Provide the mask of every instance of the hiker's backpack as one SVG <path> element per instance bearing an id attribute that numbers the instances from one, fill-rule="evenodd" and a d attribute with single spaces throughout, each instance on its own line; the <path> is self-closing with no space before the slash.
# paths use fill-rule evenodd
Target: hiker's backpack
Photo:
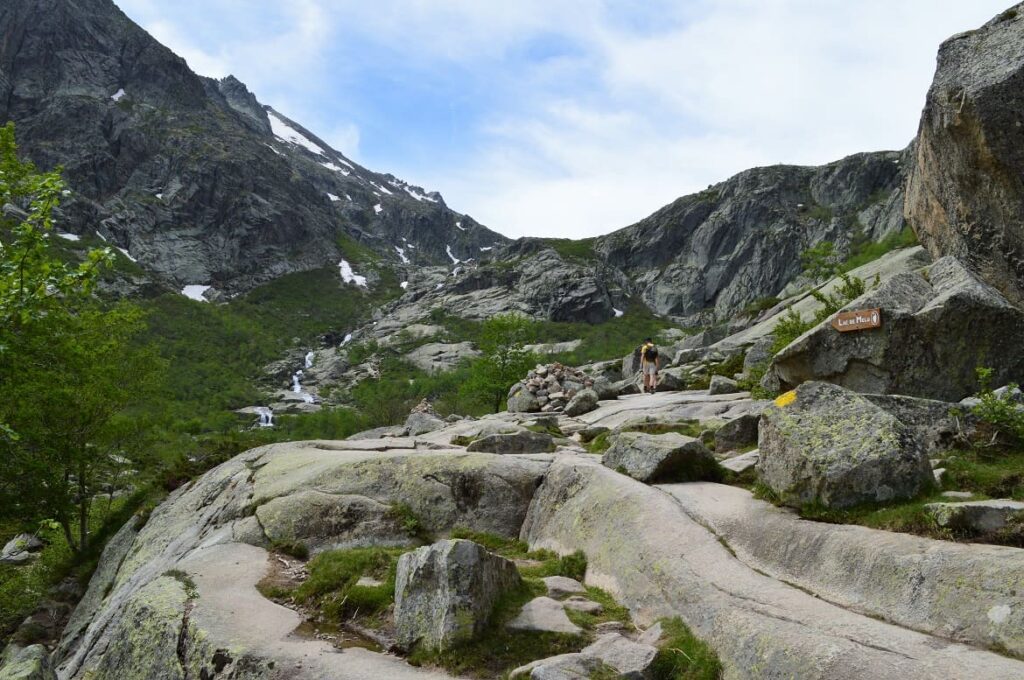
<path id="1" fill-rule="evenodd" d="M 652 344 L 647 346 L 643 353 L 643 357 L 647 363 L 653 363 L 657 361 L 659 355 L 657 347 Z"/>

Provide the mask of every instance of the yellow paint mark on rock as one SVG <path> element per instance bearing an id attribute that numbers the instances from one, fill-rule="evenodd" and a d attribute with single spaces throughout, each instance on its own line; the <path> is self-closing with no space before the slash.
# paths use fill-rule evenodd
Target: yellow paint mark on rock
<path id="1" fill-rule="evenodd" d="M 787 406 L 795 401 L 797 397 L 795 389 L 781 395 L 774 400 L 774 403 L 777 407 L 782 408 Z"/>

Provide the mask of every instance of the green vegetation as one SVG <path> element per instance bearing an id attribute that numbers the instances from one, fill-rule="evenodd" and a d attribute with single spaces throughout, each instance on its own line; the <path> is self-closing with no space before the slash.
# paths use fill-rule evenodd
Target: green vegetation
<path id="1" fill-rule="evenodd" d="M 386 621 L 383 616 L 393 601 L 398 557 L 407 549 L 358 548 L 346 550 L 330 551 L 316 556 L 308 565 L 309 578 L 290 594 L 297 603 L 312 607 L 321 612 L 330 621 L 338 623 L 358 613 L 364 622 L 372 627 L 378 627 Z M 363 575 L 378 581 L 382 585 L 356 585 Z"/>
<path id="2" fill-rule="evenodd" d="M 803 272 L 806 276 L 816 283 L 823 281 L 833 276 L 840 261 L 834 243 L 830 241 L 822 241 L 822 242 L 802 252 L 800 256 Z"/>
<path id="3" fill-rule="evenodd" d="M 581 261 L 583 262 L 597 260 L 597 256 L 594 250 L 595 238 L 575 239 L 553 238 L 542 238 L 541 242 L 555 250 L 562 258 L 568 261 Z"/>
<path id="4" fill-rule="evenodd" d="M 979 367 L 977 373 L 980 389 L 976 396 L 981 402 L 972 408 L 973 414 L 996 430 L 996 437 L 1001 437 L 1005 443 L 1020 445 L 1024 443 L 1024 413 L 1017 409 L 1018 405 L 1012 394 L 1018 389 L 1017 383 L 1010 383 L 1002 394 L 995 394 L 992 385 L 993 368 Z"/>
<path id="5" fill-rule="evenodd" d="M 830 222 L 834 215 L 833 211 L 830 207 L 816 204 L 806 209 L 806 215 L 810 218 L 822 222 Z"/>
<path id="6" fill-rule="evenodd" d="M 473 397 L 490 404 L 494 412 L 500 411 L 510 388 L 536 364 L 537 357 L 523 348 L 534 334 L 531 322 L 523 316 L 512 314 L 494 316 L 483 323 L 477 344 L 483 355 L 469 364 L 468 380 L 462 385 L 461 390 L 466 396 Z"/>
<path id="7" fill-rule="evenodd" d="M 745 306 L 738 315 L 742 316 L 753 317 L 776 306 L 782 300 L 773 296 L 760 298 Z"/>
<path id="8" fill-rule="evenodd" d="M 910 227 L 906 227 L 900 232 L 893 234 L 878 242 L 867 239 L 855 241 L 848 259 L 840 265 L 839 270 L 847 272 L 873 261 L 894 250 L 914 246 L 918 244 L 917 236 Z"/>
<path id="9" fill-rule="evenodd" d="M 663 638 L 660 644 L 660 650 L 653 665 L 653 677 L 657 680 L 716 680 L 721 677 L 722 667 L 717 655 L 707 644 L 696 638 L 684 623 L 677 617 L 670 619 L 662 619 Z"/>

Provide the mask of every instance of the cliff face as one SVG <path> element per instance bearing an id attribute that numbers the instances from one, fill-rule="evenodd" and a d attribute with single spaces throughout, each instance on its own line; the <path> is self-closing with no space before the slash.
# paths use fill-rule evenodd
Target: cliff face
<path id="1" fill-rule="evenodd" d="M 683 197 L 636 224 L 598 239 L 595 249 L 608 264 L 622 269 L 632 279 L 635 292 L 657 313 L 689 318 L 699 315 L 708 320 L 725 318 L 758 298 L 775 295 L 801 273 L 800 252 L 827 239 L 836 243 L 841 251 L 855 239 L 879 240 L 902 229 L 903 221 L 901 213 L 904 153 L 882 152 L 855 155 L 821 167 L 775 166 L 748 170 L 697 194 Z"/>
<path id="2" fill-rule="evenodd" d="M 913 166 L 907 186 L 905 215 L 921 241 L 936 256 L 955 255 L 1018 304 L 1024 301 L 1024 122 L 1020 119 L 1024 103 L 1024 4 L 1015 5 L 978 29 L 952 37 L 941 46 L 934 80 L 928 94 L 918 133 Z"/>
<path id="3" fill-rule="evenodd" d="M 22 150 L 42 167 L 63 166 L 73 192 L 65 202 L 62 229 L 75 232 L 96 231 L 137 258 L 146 269 L 172 284 L 211 284 L 221 291 L 236 292 L 287 273 L 335 263 L 354 239 L 390 261 L 435 264 L 449 262 L 448 247 L 461 259 L 507 240 L 448 208 L 440 196 L 355 164 L 297 123 L 261 105 L 242 83 L 231 77 L 218 82 L 192 74 L 185 62 L 128 19 L 108 0 L 11 0 L 0 5 L 0 120 L 14 120 Z"/>

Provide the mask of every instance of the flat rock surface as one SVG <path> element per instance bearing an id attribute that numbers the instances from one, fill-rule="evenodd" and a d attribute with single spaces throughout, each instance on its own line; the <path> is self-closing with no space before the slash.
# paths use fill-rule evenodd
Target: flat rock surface
<path id="1" fill-rule="evenodd" d="M 580 634 L 584 632 L 570 620 L 565 612 L 563 604 L 548 597 L 542 596 L 534 599 L 524 605 L 520 613 L 506 625 L 509 629 L 573 634 Z"/>
<path id="2" fill-rule="evenodd" d="M 747 490 L 711 483 L 658 486 L 673 497 L 690 517 L 706 526 L 722 538 L 745 564 L 789 583 L 793 583 L 827 600 L 915 629 L 982 646 L 1000 646 L 1024 658 L 1024 550 L 998 546 L 941 541 L 848 525 L 823 524 L 799 519 L 795 513 L 753 498 Z"/>
<path id="3" fill-rule="evenodd" d="M 637 625 L 649 625 L 661 617 L 679 616 L 720 654 L 727 678 L 799 678 L 887 680 L 969 678 L 1020 678 L 1024 672 L 1024 662 L 893 625 L 827 602 L 755 570 L 730 553 L 714 535 L 689 516 L 679 501 L 663 490 L 641 484 L 582 457 L 562 457 L 553 463 L 531 507 L 522 535 L 533 549 L 547 548 L 562 553 L 583 550 L 588 556 L 588 581 L 606 590 L 631 609 Z"/>
<path id="4" fill-rule="evenodd" d="M 197 551 L 178 566 L 195 580 L 198 593 L 189 618 L 207 637 L 207 642 L 217 648 L 258 651 L 261 656 L 276 660 L 276 669 L 285 677 L 303 679 L 362 680 L 373 677 L 403 679 L 447 678 L 445 673 L 411 667 L 399 658 L 355 647 L 338 650 L 326 641 L 307 639 L 294 632 L 304 620 L 300 615 L 263 597 L 254 587 L 267 572 L 268 553 L 257 547 L 234 543 L 215 546 Z"/>

